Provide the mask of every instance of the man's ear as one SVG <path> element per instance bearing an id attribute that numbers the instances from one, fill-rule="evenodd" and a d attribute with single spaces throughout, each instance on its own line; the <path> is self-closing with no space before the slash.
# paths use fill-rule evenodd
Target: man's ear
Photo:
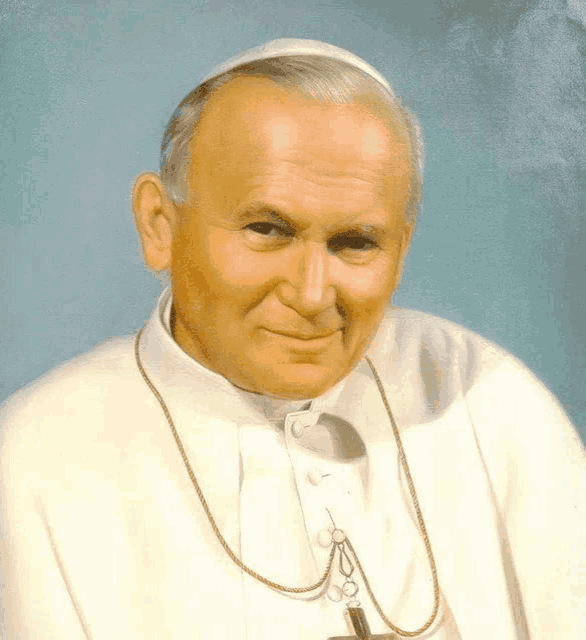
<path id="1" fill-rule="evenodd" d="M 142 173 L 137 179 L 134 186 L 132 196 L 132 205 L 137 229 L 141 239 L 144 259 L 147 265 L 155 271 L 162 271 L 170 267 L 173 232 L 177 215 L 175 205 L 167 198 L 159 176 L 155 173 Z"/>

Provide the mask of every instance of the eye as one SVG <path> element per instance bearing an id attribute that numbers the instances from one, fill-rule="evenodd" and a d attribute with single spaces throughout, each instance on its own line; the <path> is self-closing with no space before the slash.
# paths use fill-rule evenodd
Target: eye
<path id="1" fill-rule="evenodd" d="M 371 238 L 358 234 L 345 234 L 336 236 L 330 239 L 328 243 L 329 250 L 334 253 L 339 253 L 344 251 L 351 252 L 366 252 L 378 248 L 377 242 Z"/>
<path id="2" fill-rule="evenodd" d="M 295 235 L 295 231 L 288 225 L 270 221 L 259 221 L 246 225 L 243 230 L 245 235 L 245 240 L 249 247 L 256 251 L 268 251 L 281 249 L 289 243 L 291 238 Z"/>
<path id="3" fill-rule="evenodd" d="M 291 235 L 288 229 L 274 224 L 270 222 L 257 222 L 247 225 L 245 228 L 261 236 L 268 238 L 276 238 Z"/>

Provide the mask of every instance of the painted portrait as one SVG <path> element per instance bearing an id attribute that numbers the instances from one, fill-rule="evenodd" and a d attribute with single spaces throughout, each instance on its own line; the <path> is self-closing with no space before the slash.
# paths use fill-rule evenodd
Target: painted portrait
<path id="1" fill-rule="evenodd" d="M 195 2 L 72 2 L 8 0 L 0 5 L 1 220 L 2 286 L 0 357 L 0 636 L 10 638 L 204 637 L 313 639 L 560 640 L 584 633 L 584 492 L 586 488 L 586 286 L 585 182 L 586 150 L 586 5 L 583 0 L 429 1 L 411 4 L 378 0 Z"/>

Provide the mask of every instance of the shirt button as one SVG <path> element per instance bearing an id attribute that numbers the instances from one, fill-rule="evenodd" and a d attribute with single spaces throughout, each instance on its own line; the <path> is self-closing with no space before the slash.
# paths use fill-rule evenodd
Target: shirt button
<path id="1" fill-rule="evenodd" d="M 328 529 L 322 529 L 317 535 L 318 544 L 322 547 L 326 548 L 331 546 L 332 542 L 332 535 Z"/>
<path id="2" fill-rule="evenodd" d="M 291 428 L 292 433 L 295 438 L 299 438 L 303 433 L 304 428 L 303 424 L 299 421 L 295 421 L 292 426 L 292 430 Z"/>
<path id="3" fill-rule="evenodd" d="M 318 486 L 321 483 L 323 476 L 322 472 L 318 468 L 313 468 L 308 471 L 307 476 L 308 482 L 314 486 Z"/>

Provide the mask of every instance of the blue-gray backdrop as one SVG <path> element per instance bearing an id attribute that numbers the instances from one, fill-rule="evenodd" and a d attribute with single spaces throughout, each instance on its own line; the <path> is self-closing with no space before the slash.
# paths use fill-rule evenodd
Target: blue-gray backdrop
<path id="1" fill-rule="evenodd" d="M 214 64 L 244 49 L 275 37 L 292 36 L 322 39 L 357 52 L 385 74 L 421 119 L 427 145 L 425 204 L 397 302 L 456 320 L 496 341 L 526 362 L 560 399 L 585 437 L 586 251 L 584 201 L 586 182 L 585 0 L 426 0 L 415 2 L 392 0 L 146 0 L 78 1 L 0 0 L 0 161 L 1 165 L 0 400 L 58 363 L 92 347 L 106 337 L 136 331 L 151 310 L 161 285 L 143 268 L 130 214 L 129 193 L 134 176 L 144 169 L 157 169 L 158 145 L 165 122 L 178 102 Z"/>

